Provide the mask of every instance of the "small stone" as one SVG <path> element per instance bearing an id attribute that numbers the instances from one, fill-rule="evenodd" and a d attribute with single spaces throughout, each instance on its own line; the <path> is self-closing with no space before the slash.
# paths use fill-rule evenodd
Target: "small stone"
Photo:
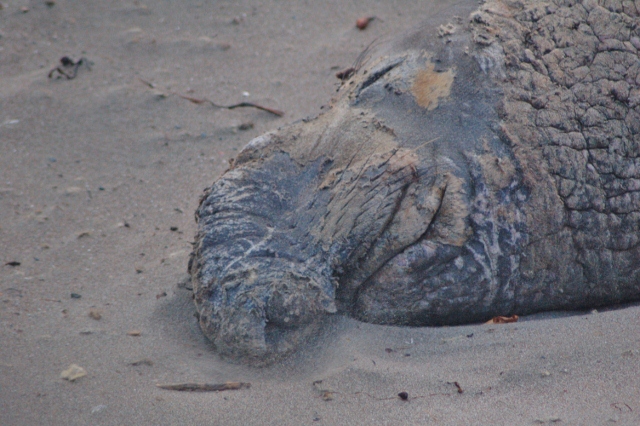
<path id="1" fill-rule="evenodd" d="M 231 20 L 231 23 L 234 25 L 238 25 L 244 21 L 247 16 L 246 13 L 242 13 L 242 14 L 235 17 Z"/>
<path id="2" fill-rule="evenodd" d="M 68 369 L 64 370 L 60 375 L 61 378 L 72 382 L 78 379 L 87 375 L 87 373 L 85 369 L 75 364 L 71 364 Z"/>
<path id="3" fill-rule="evenodd" d="M 541 377 L 548 377 L 552 374 L 549 371 L 545 370 L 544 370 L 540 372 Z"/>
<path id="4" fill-rule="evenodd" d="M 100 320 L 102 317 L 102 311 L 98 309 L 92 308 L 94 309 L 90 309 L 88 315 L 89 317 L 95 320 Z"/>
<path id="5" fill-rule="evenodd" d="M 101 404 L 102 405 L 98 405 L 92 408 L 91 413 L 91 414 L 95 414 L 104 411 L 107 407 L 107 405 Z"/>
<path id="6" fill-rule="evenodd" d="M 176 226 L 171 226 L 170 229 L 170 231 L 174 232 L 178 231 L 178 227 Z"/>
<path id="7" fill-rule="evenodd" d="M 55 6 L 56 3 L 55 0 L 45 0 L 45 2 L 44 2 L 46 6 L 51 7 Z"/>
<path id="8" fill-rule="evenodd" d="M 136 337 L 141 335 L 141 331 L 139 330 L 132 330 L 128 332 L 127 331 L 127 335 Z"/>
<path id="9" fill-rule="evenodd" d="M 29 12 L 29 8 L 25 6 L 24 6 L 20 8 L 20 11 L 23 13 L 27 13 Z"/>
<path id="10" fill-rule="evenodd" d="M 80 294 L 76 293 L 71 293 L 70 296 L 72 299 L 80 299 L 82 296 Z"/>
<path id="11" fill-rule="evenodd" d="M 77 194 L 83 191 L 83 189 L 79 187 L 69 187 L 65 189 L 64 194 L 67 196 L 72 196 Z"/>
<path id="12" fill-rule="evenodd" d="M 323 400 L 326 401 L 330 401 L 334 399 L 334 396 L 333 392 L 329 391 L 323 391 L 321 395 Z"/>

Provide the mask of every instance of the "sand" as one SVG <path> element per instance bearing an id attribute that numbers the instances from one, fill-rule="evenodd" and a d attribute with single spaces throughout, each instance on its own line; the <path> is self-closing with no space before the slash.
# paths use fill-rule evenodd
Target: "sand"
<path id="1" fill-rule="evenodd" d="M 179 2 L 2 0 L 0 15 L 0 425 L 296 425 L 451 424 L 455 425 L 604 424 L 640 425 L 640 306 L 597 312 L 556 313 L 525 318 L 515 324 L 430 328 L 405 328 L 370 325 L 339 316 L 330 319 L 323 335 L 295 356 L 270 368 L 249 368 L 221 361 L 198 329 L 190 292 L 185 287 L 187 261 L 195 228 L 193 214 L 203 189 L 225 170 L 229 160 L 247 142 L 263 132 L 318 113 L 337 88 L 336 72 L 351 65 L 358 55 L 373 39 L 409 28 L 448 3 L 434 0 L 362 1 L 183 1 Z M 201 393 L 161 390 L 156 383 L 219 383 L 227 381 L 249 382 L 251 388 Z M 250 107 L 228 110 L 190 102 L 176 94 L 227 104 L 249 101 L 285 111 L 283 118 Z M 75 79 L 46 77 L 64 55 L 91 62 L 91 70 L 81 65 Z M 86 370 L 86 375 L 70 382 L 59 375 L 73 363 Z M 377 16 L 363 32 L 354 27 L 357 17 Z"/>

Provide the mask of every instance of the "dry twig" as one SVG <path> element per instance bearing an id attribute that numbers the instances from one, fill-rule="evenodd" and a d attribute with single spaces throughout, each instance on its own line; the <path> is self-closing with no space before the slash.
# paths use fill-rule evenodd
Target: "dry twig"
<path id="1" fill-rule="evenodd" d="M 216 108 L 231 109 L 239 108 L 244 107 L 250 107 L 265 111 L 280 117 L 284 116 L 284 112 L 273 108 L 265 107 L 261 105 L 249 102 L 243 102 L 231 105 L 221 105 L 214 102 L 206 98 L 197 98 L 184 95 L 174 92 L 168 92 L 186 100 L 187 100 L 195 104 L 202 104 L 207 103 L 211 105 Z M 137 78 L 145 85 L 150 88 L 155 89 L 156 85 L 148 81 L 141 78 Z"/>
<path id="2" fill-rule="evenodd" d="M 185 383 L 163 384 L 156 384 L 157 387 L 168 390 L 180 391 L 199 392 L 224 391 L 227 390 L 237 390 L 245 388 L 250 388 L 251 384 L 246 382 L 226 382 L 224 383 L 211 384 L 209 383 Z"/>

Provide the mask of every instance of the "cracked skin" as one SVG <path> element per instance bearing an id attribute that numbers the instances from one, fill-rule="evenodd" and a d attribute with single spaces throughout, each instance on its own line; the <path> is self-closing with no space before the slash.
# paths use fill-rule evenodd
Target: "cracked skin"
<path id="1" fill-rule="evenodd" d="M 241 362 L 263 365 L 287 355 L 317 330 L 325 316 L 339 312 L 372 323 L 421 326 L 479 322 L 496 315 L 524 315 L 547 310 L 576 309 L 640 300 L 640 3 L 627 0 L 489 1 L 478 7 L 476 1 L 461 1 L 408 33 L 378 45 L 341 88 L 325 114 L 264 135 L 248 143 L 230 169 L 205 192 L 197 212 L 198 232 L 189 267 L 201 329 L 223 356 Z"/>

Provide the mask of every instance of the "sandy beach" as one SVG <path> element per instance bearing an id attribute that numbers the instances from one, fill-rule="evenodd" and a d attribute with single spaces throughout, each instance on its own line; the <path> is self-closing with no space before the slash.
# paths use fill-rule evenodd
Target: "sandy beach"
<path id="1" fill-rule="evenodd" d="M 352 65 L 359 53 L 375 40 L 407 29 L 452 3 L 444 0 L 282 1 L 139 1 L 2 0 L 0 14 L 0 425 L 536 425 L 640 425 L 640 305 L 581 312 L 556 312 L 521 318 L 518 323 L 434 328 L 408 328 L 371 325 L 340 316 L 330 318 L 317 340 L 287 360 L 266 368 L 245 367 L 221 360 L 199 330 L 188 282 L 187 263 L 195 230 L 194 213 L 203 190 L 227 168 L 229 160 L 251 139 L 272 129 L 318 114 L 340 84 L 335 73 Z M 216 392 L 183 392 L 161 389 L 157 383 L 223 383 L 228 381 L 250 383 L 250 387 Z M 80 63 L 72 80 L 54 70 L 65 56 Z M 255 108 L 215 108 L 203 98 L 223 106 L 249 102 L 284 112 L 283 117 Z M 87 374 L 72 381 L 60 376 L 72 363 L 82 367 Z M 375 17 L 364 31 L 356 28 L 356 18 Z"/>

